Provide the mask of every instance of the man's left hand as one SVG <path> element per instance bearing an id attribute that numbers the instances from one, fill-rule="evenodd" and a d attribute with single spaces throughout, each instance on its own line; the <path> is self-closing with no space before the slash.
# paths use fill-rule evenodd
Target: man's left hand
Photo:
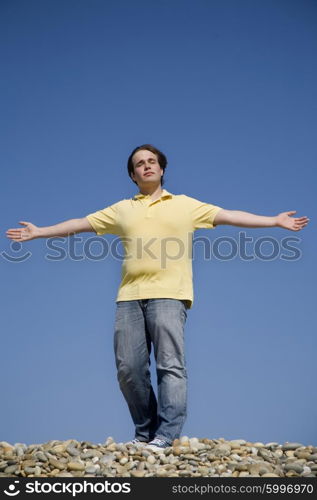
<path id="1" fill-rule="evenodd" d="M 309 220 L 309 218 L 305 216 L 297 218 L 291 217 L 293 215 L 297 212 L 295 211 L 290 211 L 288 212 L 283 212 L 279 214 L 276 218 L 276 226 L 294 231 L 298 231 L 302 229 L 308 224 Z"/>

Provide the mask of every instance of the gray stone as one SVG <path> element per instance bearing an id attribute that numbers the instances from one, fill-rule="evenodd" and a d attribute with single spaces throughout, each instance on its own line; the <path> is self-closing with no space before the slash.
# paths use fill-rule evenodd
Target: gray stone
<path id="1" fill-rule="evenodd" d="M 62 470 L 66 468 L 66 464 L 58 460 L 53 458 L 49 458 L 49 463 L 55 468 Z"/>
<path id="2" fill-rule="evenodd" d="M 109 453 L 107 454 L 102 456 L 99 460 L 100 463 L 105 465 L 109 465 L 115 458 L 114 454 L 113 453 Z"/>
<path id="3" fill-rule="evenodd" d="M 89 466 L 85 467 L 85 472 L 88 474 L 97 474 L 95 473 L 99 470 L 97 466 Z"/>
<path id="4" fill-rule="evenodd" d="M 188 469 L 183 469 L 185 470 L 180 470 L 179 472 L 179 476 L 182 477 L 190 477 L 191 475 L 191 471 Z"/>
<path id="5" fill-rule="evenodd" d="M 25 453 L 25 451 L 22 447 L 18 446 L 15 447 L 16 454 L 18 457 L 22 457 Z"/>
<path id="6" fill-rule="evenodd" d="M 24 469 L 25 473 L 29 475 L 30 474 L 32 474 L 32 476 L 35 472 L 35 467 L 29 467 L 28 466 L 24 467 Z"/>
<path id="7" fill-rule="evenodd" d="M 265 460 L 271 462 L 275 460 L 274 454 L 270 451 L 264 448 L 260 448 L 258 451 L 258 455 L 264 459 Z"/>
<path id="8" fill-rule="evenodd" d="M 85 460 L 90 459 L 96 457 L 100 458 L 102 457 L 102 453 L 100 451 L 96 450 L 89 450 L 83 453 L 80 453 L 80 452 L 76 455 L 72 455 L 74 456 L 78 456 L 79 453 L 81 459 Z"/>
<path id="9" fill-rule="evenodd" d="M 231 453 L 231 446 L 227 444 L 219 444 L 221 445 L 217 445 L 212 451 L 213 454 L 217 457 L 221 458 L 229 456 Z"/>
<path id="10" fill-rule="evenodd" d="M 303 446 L 301 443 L 291 442 L 287 442 L 283 444 L 282 449 L 284 451 L 290 451 L 295 450 Z"/>
<path id="11" fill-rule="evenodd" d="M 284 465 L 284 470 L 288 472 L 290 471 L 294 471 L 300 474 L 301 473 L 303 472 L 303 466 L 299 464 L 295 463 L 288 463 Z"/>
<path id="12" fill-rule="evenodd" d="M 71 456 L 75 456 L 76 457 L 80 455 L 80 451 L 73 446 L 69 445 L 66 449 L 67 453 L 71 455 Z"/>
<path id="13" fill-rule="evenodd" d="M 4 473 L 9 474 L 15 474 L 18 469 L 18 465 L 11 465 L 9 466 L 4 469 Z"/>
<path id="14" fill-rule="evenodd" d="M 41 475 L 42 471 L 41 467 L 37 465 L 35 467 L 34 475 L 37 476 Z"/>
<path id="15" fill-rule="evenodd" d="M 106 446 L 110 446 L 109 445 L 114 443 L 114 439 L 112 437 L 108 437 L 105 442 L 104 445 L 104 446 L 108 447 Z"/>
<path id="16" fill-rule="evenodd" d="M 267 448 L 272 450 L 273 449 L 274 449 L 279 446 L 279 443 L 275 442 L 268 442 L 270 443 L 266 443 L 265 446 Z"/>
<path id="17" fill-rule="evenodd" d="M 34 457 L 37 461 L 46 462 L 48 461 L 48 457 L 43 453 L 45 452 L 39 451 L 35 453 L 34 452 Z"/>

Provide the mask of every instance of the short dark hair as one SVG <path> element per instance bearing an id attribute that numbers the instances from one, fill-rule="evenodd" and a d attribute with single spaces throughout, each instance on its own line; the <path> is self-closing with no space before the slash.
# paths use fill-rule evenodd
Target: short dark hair
<path id="1" fill-rule="evenodd" d="M 128 173 L 130 177 L 133 181 L 136 185 L 137 184 L 132 178 L 131 173 L 134 173 L 134 168 L 133 164 L 132 159 L 135 153 L 142 150 L 147 150 L 153 153 L 157 156 L 159 165 L 163 171 L 163 174 L 161 178 L 161 185 L 165 184 L 164 183 L 164 179 L 163 179 L 166 167 L 168 162 L 166 157 L 162 152 L 152 145 L 150 144 L 145 144 L 135 148 L 131 153 L 128 159 L 127 165 Z"/>

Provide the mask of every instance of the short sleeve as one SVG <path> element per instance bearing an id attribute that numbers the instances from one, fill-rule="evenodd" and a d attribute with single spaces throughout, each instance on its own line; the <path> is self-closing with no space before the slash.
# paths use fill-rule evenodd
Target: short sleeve
<path id="1" fill-rule="evenodd" d="M 187 197 L 187 201 L 189 208 L 192 220 L 194 230 L 198 229 L 207 228 L 211 229 L 215 227 L 214 222 L 215 217 L 218 212 L 223 207 L 218 206 L 208 203 L 203 202 L 193 198 Z"/>
<path id="2" fill-rule="evenodd" d="M 110 234 L 118 234 L 119 230 L 117 220 L 117 203 L 103 209 L 87 215 L 86 217 L 97 235 Z"/>

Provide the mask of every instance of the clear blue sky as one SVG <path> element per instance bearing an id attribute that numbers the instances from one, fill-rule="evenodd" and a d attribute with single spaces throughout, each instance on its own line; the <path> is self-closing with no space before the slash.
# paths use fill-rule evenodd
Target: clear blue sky
<path id="1" fill-rule="evenodd" d="M 246 250 L 251 256 L 258 238 L 274 238 L 280 251 L 274 259 L 243 260 L 238 255 L 230 260 L 206 259 L 200 246 L 194 254 L 194 307 L 189 311 L 186 329 L 186 352 L 189 380 L 188 417 L 182 433 L 190 436 L 261 441 L 296 441 L 317 446 L 316 351 L 316 173 L 317 3 L 312 0 L 132 0 L 0 0 L 1 82 L 1 297 L 1 377 L 2 381 L 0 439 L 11 442 L 38 443 L 54 439 L 72 439 L 102 442 L 109 436 L 120 442 L 133 438 L 133 423 L 117 382 L 113 350 L 113 325 L 121 262 L 113 258 L 48 260 L 47 254 L 56 255 L 42 239 L 15 245 L 4 235 L 22 219 L 43 226 L 82 216 L 134 195 L 138 190 L 126 173 L 126 159 L 135 146 L 149 142 L 163 150 L 169 159 L 165 188 L 176 194 L 183 194 L 227 208 L 273 216 L 289 209 L 312 218 L 308 227 L 297 233 L 278 228 L 248 229 L 226 226 L 195 232 L 195 237 L 206 237 L 212 246 L 219 237 L 238 240 L 241 232 L 252 239 Z M 282 239 L 296 236 L 300 257 L 295 260 L 283 260 Z M 92 234 L 85 234 L 76 247 L 78 256 L 83 254 L 83 244 Z M 267 241 L 261 247 L 262 254 L 271 255 L 273 244 Z M 222 254 L 231 252 L 228 241 L 220 245 Z M 101 245 L 94 243 L 90 251 L 98 254 Z M 103 237 L 110 245 L 114 236 Z M 67 251 L 67 241 L 58 244 Z"/>

